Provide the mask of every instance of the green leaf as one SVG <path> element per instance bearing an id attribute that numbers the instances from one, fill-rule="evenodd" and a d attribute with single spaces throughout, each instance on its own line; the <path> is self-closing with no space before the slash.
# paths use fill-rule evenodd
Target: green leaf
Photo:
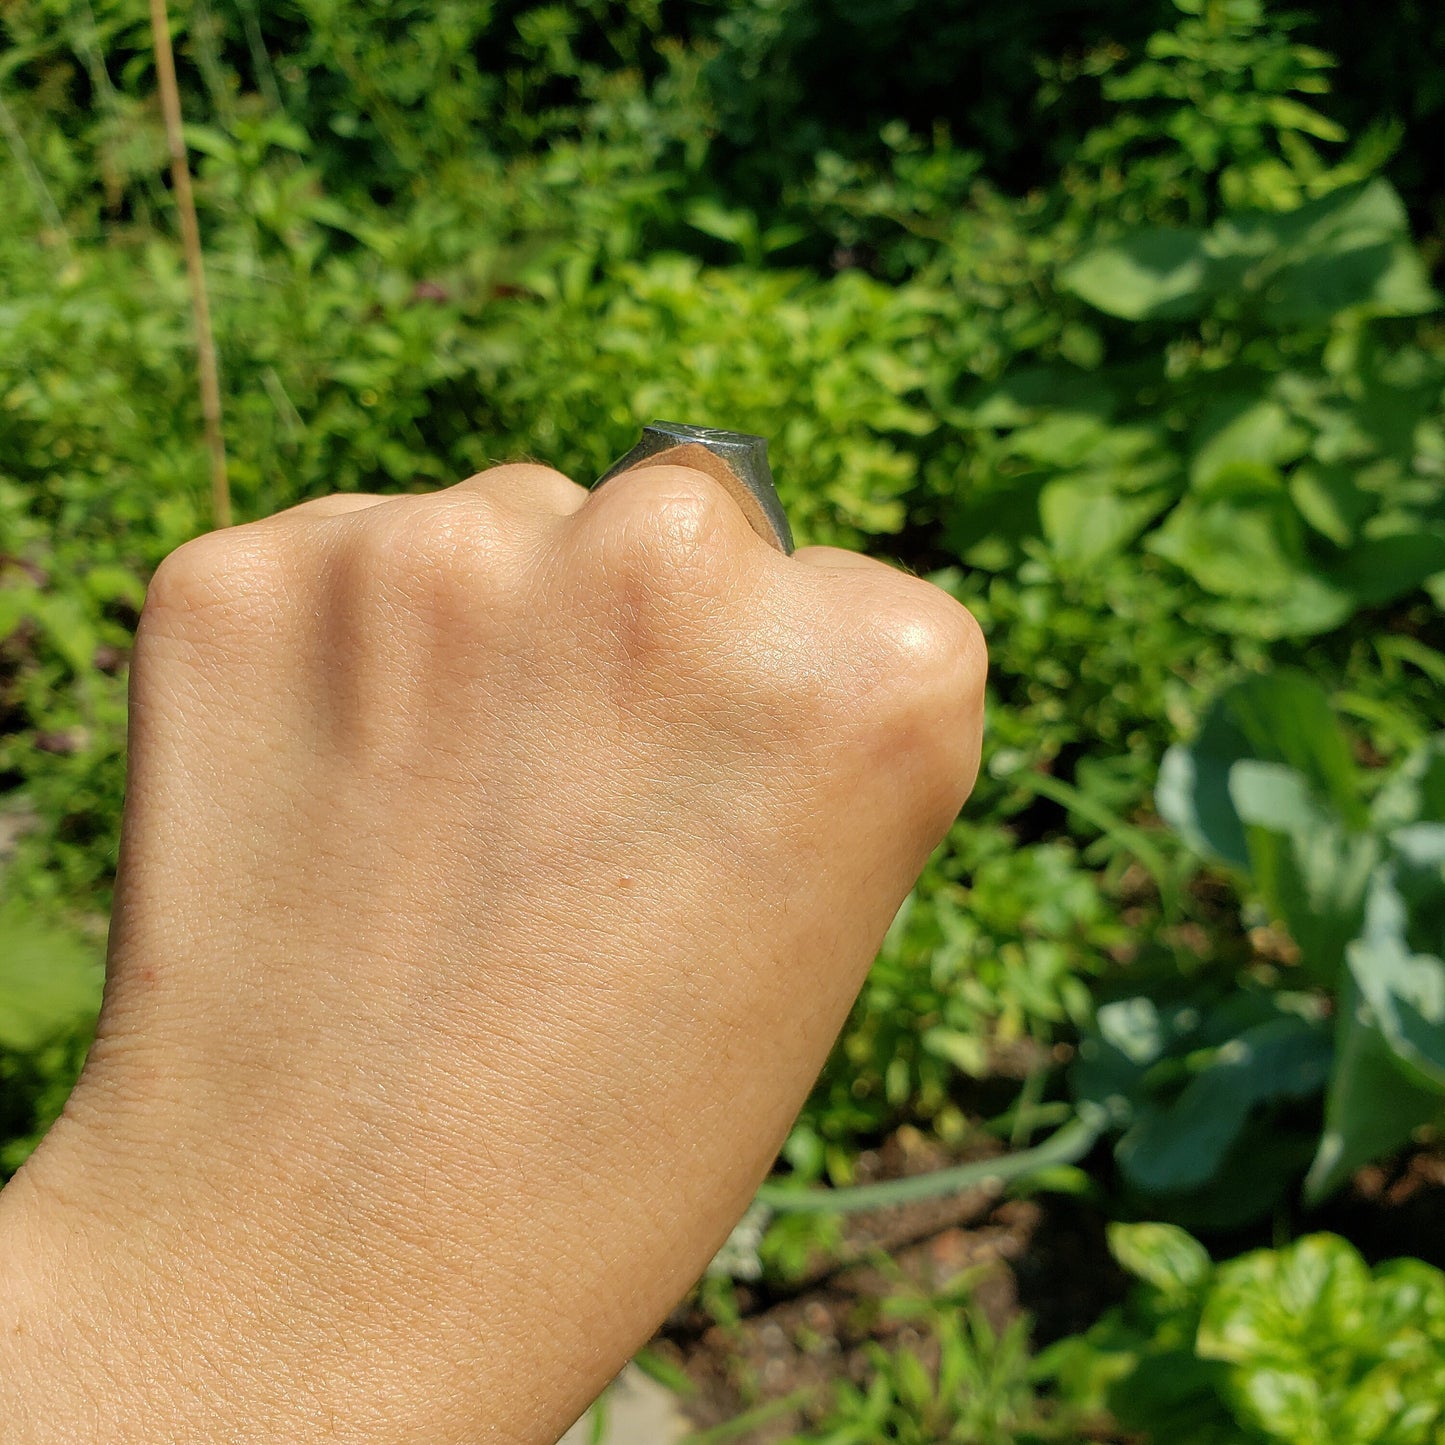
<path id="1" fill-rule="evenodd" d="M 1369 820 L 1348 744 L 1320 687 L 1303 673 L 1282 669 L 1237 683 L 1214 701 L 1192 745 L 1171 747 L 1162 764 L 1155 798 L 1161 814 L 1195 848 L 1246 870 L 1252 865 L 1249 840 L 1231 794 L 1231 770 L 1243 759 L 1282 764 L 1297 772 L 1317 799 L 1351 831 L 1367 827 Z"/>
<path id="2" fill-rule="evenodd" d="M 989 1072 L 989 1041 L 978 1035 L 966 1034 L 940 1026 L 936 1026 L 925 1031 L 922 1038 L 923 1047 L 931 1053 L 949 1062 L 962 1072 L 972 1077 L 985 1078 Z"/>
<path id="3" fill-rule="evenodd" d="M 1399 855 L 1393 863 L 1376 871 L 1367 896 L 1362 933 L 1347 949 L 1347 964 L 1388 1045 L 1418 1083 L 1445 1095 L 1445 961 L 1437 954 L 1411 948 L 1412 912 L 1418 916 L 1432 905 L 1438 911 L 1445 902 L 1445 824 L 1418 824 L 1400 831 L 1391 839 Z M 1407 907 L 1404 883 L 1414 873 L 1416 880 L 1414 908 Z M 1423 846 L 1411 849 L 1417 837 Z"/>
<path id="4" fill-rule="evenodd" d="M 1200 1289 L 1208 1279 L 1213 1267 L 1208 1251 L 1183 1229 L 1167 1223 L 1144 1223 L 1130 1224 L 1114 1222 L 1107 1227 L 1110 1252 L 1124 1269 L 1167 1295 L 1187 1295 Z"/>
<path id="5" fill-rule="evenodd" d="M 1301 1445 L 1328 1445 L 1327 1413 L 1320 1381 L 1310 1370 L 1265 1366 L 1238 1371 L 1229 1391 L 1238 1419 L 1262 1431 L 1269 1439 Z"/>
<path id="6" fill-rule="evenodd" d="M 1242 468 L 1263 468 L 1265 478 L 1278 488 L 1278 476 L 1270 477 L 1271 471 L 1303 457 L 1308 443 L 1308 434 L 1292 420 L 1286 409 L 1274 400 L 1235 397 L 1213 411 L 1191 461 L 1190 478 L 1191 488 L 1203 496 L 1217 489 L 1230 472 Z"/>
<path id="7" fill-rule="evenodd" d="M 1090 566 L 1123 550 L 1173 500 L 1173 488 L 1156 488 L 1133 494 L 1121 493 L 1114 477 L 1107 473 L 1093 472 L 1051 480 L 1041 489 L 1039 511 L 1045 537 L 1057 558 L 1079 566 Z"/>
<path id="8" fill-rule="evenodd" d="M 1241 212 L 1228 216 L 1213 228 L 1206 243 L 1209 254 L 1238 277 L 1242 301 L 1251 306 L 1257 322 L 1276 327 L 1318 324 L 1357 307 L 1374 315 L 1424 315 L 1439 305 L 1423 265 L 1410 242 L 1407 216 L 1400 198 L 1388 182 L 1378 177 L 1357 186 L 1345 187 L 1290 211 Z"/>
<path id="9" fill-rule="evenodd" d="M 1230 721 L 1211 713 L 1193 746 L 1175 744 L 1167 750 L 1161 762 L 1155 793 L 1156 806 L 1160 814 L 1195 852 L 1247 869 L 1250 859 L 1246 833 L 1230 798 L 1228 786 L 1229 768 L 1247 742 Z"/>
<path id="10" fill-rule="evenodd" d="M 1345 1339 L 1359 1328 L 1370 1283 L 1369 1271 L 1355 1248 L 1335 1235 L 1318 1234 L 1304 1237 L 1284 1251 L 1259 1250 L 1218 1266 L 1202 1315 L 1195 1346 L 1202 1357 L 1255 1368 L 1264 1365 L 1292 1367 L 1307 1366 L 1313 1351 L 1313 1334 Z"/>
<path id="11" fill-rule="evenodd" d="M 1149 549 L 1189 574 L 1205 590 L 1223 597 L 1271 604 L 1310 580 L 1299 516 L 1277 476 L 1254 473 L 1249 491 L 1237 487 L 1223 495 L 1186 497 L 1147 541 Z M 1235 468 L 1233 478 L 1240 481 L 1241 473 Z"/>
<path id="12" fill-rule="evenodd" d="M 1270 96 L 1267 102 L 1266 112 L 1271 123 L 1281 129 L 1298 131 L 1318 139 L 1338 143 L 1348 140 L 1347 132 L 1336 122 L 1298 101 L 1286 96 Z"/>
<path id="13" fill-rule="evenodd" d="M 1201 315 L 1208 297 L 1209 268 L 1202 231 L 1157 228 L 1137 231 L 1118 240 L 1087 251 L 1060 272 L 1059 285 L 1102 312 L 1127 320 L 1182 318 Z"/>
<path id="14" fill-rule="evenodd" d="M 1445 530 L 1417 530 L 1367 538 L 1353 545 L 1343 559 L 1323 575 L 1331 586 L 1351 596 L 1357 607 L 1374 607 L 1395 600 L 1422 586 L 1428 577 L 1445 570 Z"/>
<path id="15" fill-rule="evenodd" d="M 1218 1267 L 1202 1310 L 1195 1344 L 1199 1356 L 1227 1364 L 1222 1391 L 1242 1426 L 1282 1445 L 1333 1445 L 1340 1441 L 1369 1441 L 1373 1445 L 1434 1445 L 1442 1412 L 1445 1276 L 1418 1261 L 1394 1261 L 1372 1275 L 1355 1248 L 1335 1235 L 1310 1235 L 1279 1251 L 1260 1250 Z"/>
<path id="16" fill-rule="evenodd" d="M 1381 849 L 1377 838 L 1367 833 L 1349 833 L 1320 804 L 1299 772 L 1285 765 L 1242 758 L 1230 769 L 1229 792 L 1239 818 L 1246 824 L 1252 879 L 1274 916 L 1284 921 L 1303 956 L 1304 964 L 1314 982 L 1333 988 L 1344 961 L 1346 945 L 1355 937 L 1363 918 L 1365 891 Z"/>
<path id="17" fill-rule="evenodd" d="M 1359 486 L 1354 468 L 1342 465 L 1323 466 L 1310 464 L 1297 467 L 1291 472 L 1288 483 L 1290 497 L 1308 524 L 1318 533 L 1339 547 L 1346 548 L 1353 543 L 1361 525 L 1373 509 L 1375 500 Z"/>
<path id="18" fill-rule="evenodd" d="M 1418 1127 L 1445 1116 L 1440 1096 L 1407 1078 L 1393 1049 L 1382 1035 L 1351 974 L 1346 974 L 1337 1003 L 1335 1061 L 1326 1098 L 1324 1130 L 1303 1187 L 1306 1202 L 1317 1203 L 1333 1192 L 1360 1166 L 1395 1152 Z"/>
<path id="19" fill-rule="evenodd" d="M 19 1052 L 30 1052 L 98 1009 L 103 974 L 99 946 L 73 931 L 42 922 L 30 916 L 18 902 L 0 906 L 0 1030 L 0 1047 Z"/>
<path id="20" fill-rule="evenodd" d="M 1339 726 L 1323 690 L 1306 674 L 1290 669 L 1281 669 L 1239 683 L 1224 694 L 1218 706 L 1233 722 L 1248 744 L 1247 756 L 1264 761 L 1280 762 L 1298 771 L 1350 828 L 1362 827 L 1368 822 L 1358 776 L 1346 737 Z"/>
<path id="21" fill-rule="evenodd" d="M 1445 822 L 1445 732 L 1436 734 L 1407 758 L 1381 788 L 1372 805 L 1372 816 L 1375 827 L 1387 830 L 1423 821 Z"/>
<path id="22" fill-rule="evenodd" d="M 1321 1024 L 1296 1017 L 1270 1018 L 1220 1045 L 1173 1101 L 1143 1104 L 1137 1111 L 1137 1121 L 1120 1139 L 1115 1153 L 1129 1182 L 1148 1194 L 1169 1195 L 1200 1188 L 1215 1177 L 1255 1110 L 1278 1100 L 1307 1098 L 1324 1090 L 1332 1055 L 1328 1032 Z"/>

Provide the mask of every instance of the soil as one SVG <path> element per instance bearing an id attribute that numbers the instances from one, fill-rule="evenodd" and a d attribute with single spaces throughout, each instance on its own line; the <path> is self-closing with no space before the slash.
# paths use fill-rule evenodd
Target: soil
<path id="1" fill-rule="evenodd" d="M 928 1355 L 926 1344 L 907 1320 L 882 1312 L 881 1303 L 910 1284 L 934 1294 L 971 1271 L 973 1295 L 996 1332 L 1022 1313 L 1030 1318 L 1036 1347 L 1085 1328 L 1123 1295 L 1128 1283 L 1107 1252 L 1104 1213 L 1076 1198 L 1057 1194 L 1010 1199 L 994 1187 L 844 1217 L 845 1248 L 787 1288 L 738 1288 L 742 1319 L 734 1326 L 719 1325 L 692 1303 L 675 1312 L 653 1349 L 687 1373 L 695 1388 L 683 1405 L 697 1428 L 716 1426 L 775 1402 L 780 1412 L 728 1440 L 744 1445 L 772 1445 L 804 1428 L 839 1377 L 862 1382 L 870 1371 L 866 1345 L 874 1341 Z M 902 1178 L 962 1161 L 904 1130 L 859 1163 L 863 1178 Z M 973 1152 L 975 1159 L 1000 1150 L 992 1144 Z"/>
<path id="2" fill-rule="evenodd" d="M 1372 1262 L 1409 1255 L 1445 1270 L 1445 1179 L 1445 1143 L 1405 1154 L 1395 1161 L 1367 1166 L 1356 1173 L 1349 1186 L 1305 1221 L 1311 1230 L 1329 1230 L 1348 1238 Z"/>
<path id="3" fill-rule="evenodd" d="M 779 1412 L 726 1439 L 739 1445 L 774 1445 L 813 1423 L 838 1378 L 867 1379 L 869 1341 L 913 1349 L 927 1359 L 929 1349 L 907 1320 L 883 1312 L 880 1304 L 910 1283 L 926 1292 L 939 1293 L 965 1272 L 973 1272 L 972 1293 L 996 1331 L 1024 1313 L 1036 1348 L 1086 1328 L 1126 1293 L 1129 1281 L 1107 1252 L 1104 1211 L 1084 1199 L 1052 1193 L 1013 1199 L 992 1188 L 845 1217 L 843 1252 L 817 1264 L 789 1288 L 738 1286 L 739 1323 L 721 1326 L 691 1302 L 675 1312 L 652 1348 L 687 1374 L 695 1389 L 682 1403 L 695 1428 L 708 1429 L 774 1403 Z M 1334 1200 L 1297 1222 L 1301 1231 L 1330 1230 L 1348 1238 L 1372 1261 L 1409 1255 L 1445 1268 L 1445 1145 L 1416 1150 L 1391 1164 L 1364 1168 Z M 962 1161 L 905 1129 L 859 1161 L 864 1178 L 898 1178 Z M 1224 1253 L 1267 1243 L 1262 1236 L 1225 1243 Z M 985 1157 L 1000 1147 L 985 1145 L 971 1157 Z"/>

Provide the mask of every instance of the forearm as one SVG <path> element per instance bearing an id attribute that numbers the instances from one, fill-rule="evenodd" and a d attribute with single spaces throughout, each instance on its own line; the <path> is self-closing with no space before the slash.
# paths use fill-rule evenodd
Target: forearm
<path id="1" fill-rule="evenodd" d="M 567 981 L 532 950 L 543 1003 L 456 1001 L 441 1025 L 458 1037 L 457 1054 L 425 1052 L 408 1004 L 366 1025 L 333 1018 L 328 1040 L 300 1043 L 333 1061 L 315 1081 L 281 1069 L 272 1034 L 249 1041 L 239 1018 L 215 1030 L 201 1059 L 172 1049 L 168 1071 L 112 1088 L 121 1039 L 104 1034 L 67 1114 L 0 1199 L 0 1408 L 7 1444 L 356 1441 L 372 1445 L 550 1445 L 646 1339 L 705 1266 L 765 1172 L 842 1018 L 877 939 L 779 938 L 776 951 L 739 962 L 740 936 L 721 934 L 721 909 L 707 949 L 695 939 L 690 955 L 594 940 L 601 975 Z M 247 1084 L 220 1109 L 197 1067 Z M 277 990 L 296 987 L 297 962 L 280 956 L 262 970 Z M 379 1054 L 409 1062 L 389 1077 L 368 1076 Z M 680 863 L 679 895 L 701 893 L 707 884 Z M 375 978 L 373 992 L 396 1000 L 400 980 Z M 573 895 L 596 914 L 585 879 Z M 194 1042 L 206 1027 L 182 1019 Z"/>
<path id="2" fill-rule="evenodd" d="M 333 497 L 187 545 L 153 579 L 131 663 L 130 766 L 106 991 L 97 1040 L 65 1115 L 0 1199 L 0 1415 L 7 1445 L 158 1444 L 551 1445 L 699 1275 L 765 1172 L 844 1018 L 885 928 L 972 784 L 979 751 L 984 657 L 976 628 L 956 603 L 928 584 L 823 548 L 778 554 L 706 476 L 657 465 L 591 494 L 538 467 L 503 467 L 430 498 Z"/>

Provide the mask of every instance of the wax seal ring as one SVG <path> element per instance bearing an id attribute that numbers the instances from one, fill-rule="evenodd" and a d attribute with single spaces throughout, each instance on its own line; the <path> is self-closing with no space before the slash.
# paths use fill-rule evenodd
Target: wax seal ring
<path id="1" fill-rule="evenodd" d="M 598 486 L 631 469 L 650 465 L 677 464 L 703 471 L 720 483 L 739 506 L 758 535 L 788 555 L 794 551 L 792 533 L 778 496 L 767 458 L 767 441 L 763 437 L 727 430 L 656 421 L 645 426 L 638 444 L 617 461 L 597 482 Z"/>

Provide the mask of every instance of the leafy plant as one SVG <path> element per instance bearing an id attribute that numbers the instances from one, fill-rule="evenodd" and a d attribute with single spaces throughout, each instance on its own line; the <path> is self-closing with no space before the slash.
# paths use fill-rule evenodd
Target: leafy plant
<path id="1" fill-rule="evenodd" d="M 1060 1342 L 1038 1362 L 1058 1379 L 1065 1398 L 1081 1406 L 1108 1410 L 1124 1428 L 1183 1445 L 1221 1445 L 1244 1440 L 1277 1445 L 1334 1445 L 1341 1441 L 1379 1442 L 1383 1445 L 1428 1445 L 1445 1427 L 1445 1274 L 1415 1259 L 1396 1259 L 1371 1270 L 1347 1241 L 1330 1234 L 1309 1235 L 1280 1250 L 1260 1250 L 1216 1266 L 1203 1247 L 1178 1228 L 1161 1224 L 1115 1224 L 1109 1240 L 1116 1259 L 1140 1281 L 1126 1306 L 1112 1311 L 1085 1335 Z"/>
<path id="2" fill-rule="evenodd" d="M 889 1315 L 914 1321 L 925 1333 L 928 1362 L 910 1347 L 889 1351 L 875 1343 L 868 1346 L 869 1377 L 864 1384 L 839 1383 L 824 1417 L 805 1433 L 791 1437 L 789 1445 L 872 1445 L 883 1440 L 909 1445 L 1026 1445 L 1078 1439 L 1075 1414 L 1056 1410 L 1041 1394 L 1029 1346 L 1029 1320 L 1019 1315 L 997 1332 L 971 1295 L 971 1283 L 966 1277 L 938 1300 L 920 1301 L 901 1294 L 883 1306 Z"/>
<path id="3" fill-rule="evenodd" d="M 11 901 L 0 904 L 0 1081 L 0 1179 L 16 1170 L 60 1111 L 83 1062 L 99 1001 L 101 974 L 98 944 L 73 929 L 39 920 L 30 910 Z"/>
<path id="4" fill-rule="evenodd" d="M 1096 1026 L 1083 1039 L 1071 1082 L 1080 1106 L 1102 1112 L 1117 1135 L 1113 1150 L 1123 1183 L 1146 1210 L 1168 1212 L 1199 1227 L 1230 1227 L 1265 1212 L 1298 1177 L 1314 1151 L 1314 1131 L 1298 1122 L 1296 1103 L 1316 1099 L 1328 1080 L 1332 1055 L 1330 1031 L 1322 1000 L 1309 994 L 1253 991 L 1162 1006 L 1145 994 L 1100 1006 Z"/>
<path id="5" fill-rule="evenodd" d="M 1445 923 L 1445 735 L 1433 738 L 1386 777 L 1370 800 L 1324 693 L 1304 675 L 1284 673 L 1246 680 L 1224 694 L 1210 711 L 1194 744 L 1172 749 L 1160 773 L 1159 809 L 1198 850 L 1236 869 L 1252 882 L 1272 916 L 1284 923 L 1301 950 L 1300 974 L 1336 999 L 1334 1051 L 1326 1103 L 1325 1129 L 1307 1179 L 1307 1196 L 1317 1199 L 1334 1188 L 1358 1165 L 1395 1149 L 1423 1124 L 1445 1121 L 1445 968 L 1440 945 Z"/>

